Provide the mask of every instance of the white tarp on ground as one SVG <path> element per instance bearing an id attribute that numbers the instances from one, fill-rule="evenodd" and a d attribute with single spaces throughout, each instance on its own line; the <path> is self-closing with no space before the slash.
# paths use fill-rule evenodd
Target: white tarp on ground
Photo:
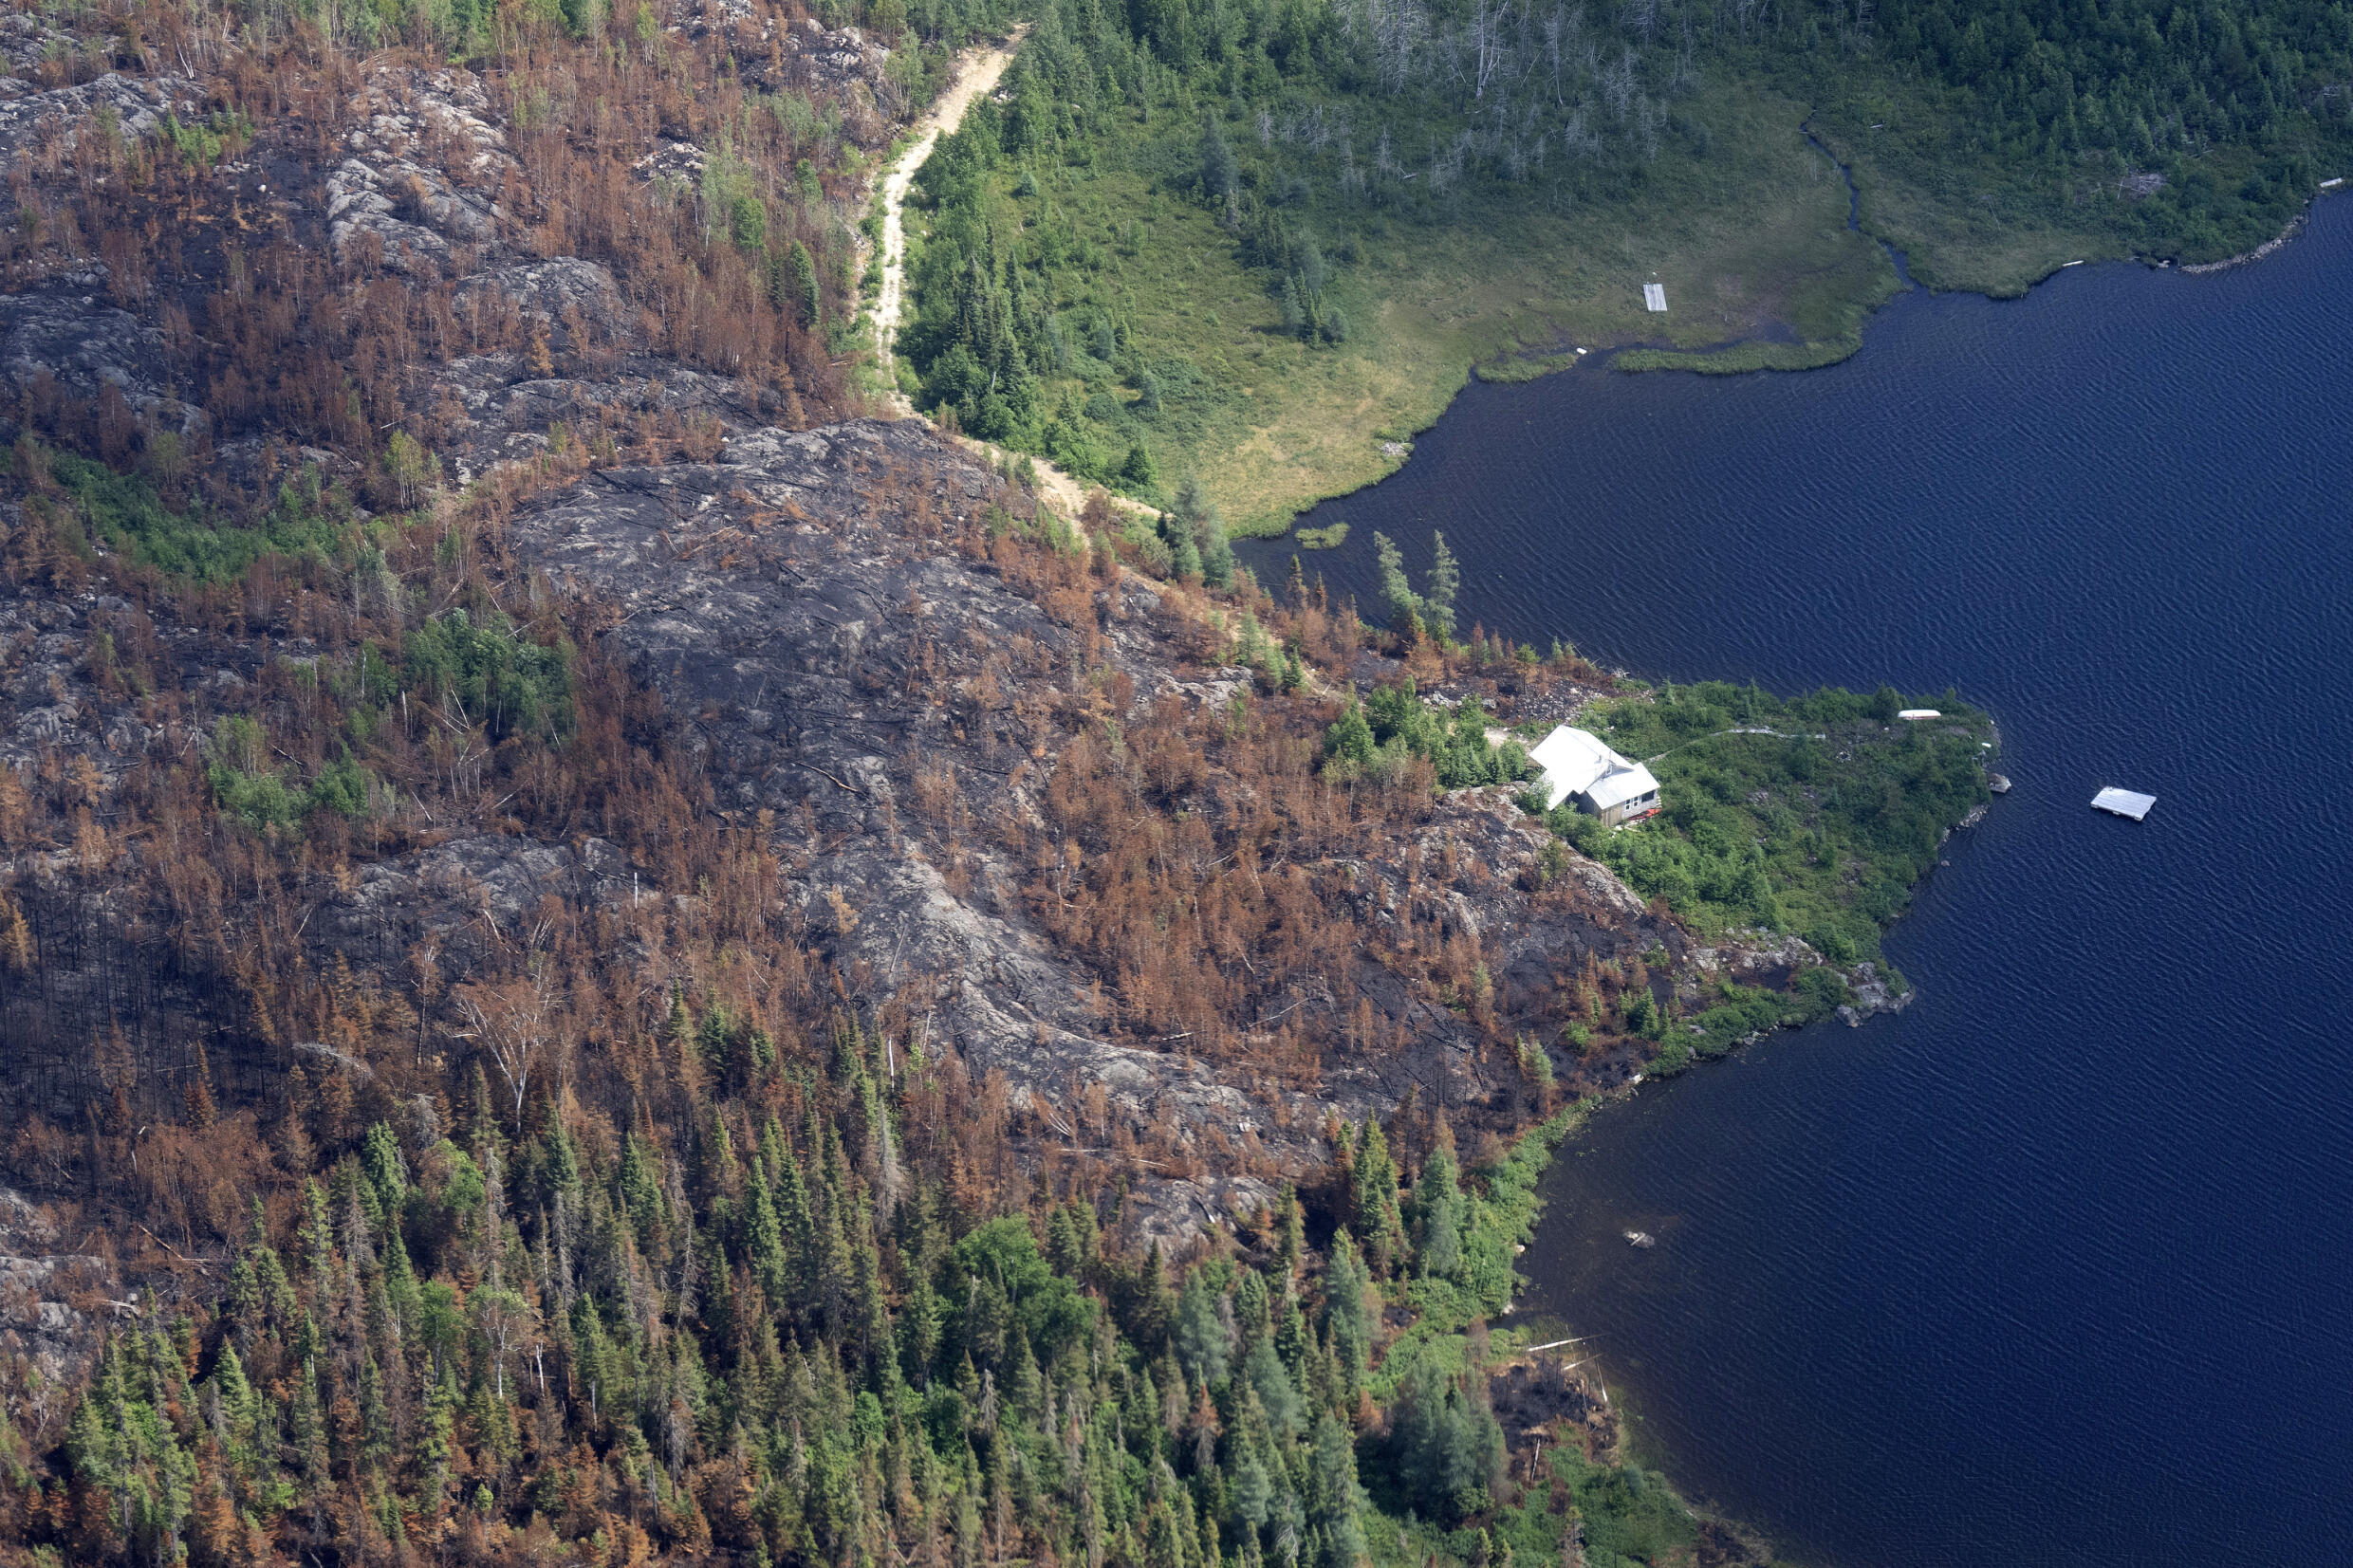
<path id="1" fill-rule="evenodd" d="M 2141 821 L 2156 802 L 2156 797 L 2110 786 L 2101 789 L 2091 802 L 2095 808 Z"/>
<path id="2" fill-rule="evenodd" d="M 1648 283 L 1643 285 L 1643 294 L 1646 307 L 1650 312 L 1662 313 L 1668 309 L 1662 284 Z"/>

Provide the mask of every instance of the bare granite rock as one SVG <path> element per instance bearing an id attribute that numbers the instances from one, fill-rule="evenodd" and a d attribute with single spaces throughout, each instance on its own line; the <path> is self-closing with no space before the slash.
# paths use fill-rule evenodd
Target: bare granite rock
<path id="1" fill-rule="evenodd" d="M 198 83 L 169 76 L 141 80 L 109 72 L 86 83 L 0 99 L 0 153 L 12 164 L 23 161 L 53 137 L 61 147 L 68 147 L 86 128 L 98 127 L 129 138 L 154 135 L 167 114 L 185 120 L 196 116 L 202 95 Z"/>
<path id="2" fill-rule="evenodd" d="M 349 255 L 354 246 L 369 239 L 379 245 L 384 265 L 405 271 L 448 260 L 452 244 L 484 244 L 494 239 L 503 212 L 494 197 L 514 165 L 487 94 L 475 73 L 454 67 L 432 70 L 379 65 L 349 106 L 355 124 L 344 138 L 350 153 L 325 178 L 326 212 L 337 254 Z"/>

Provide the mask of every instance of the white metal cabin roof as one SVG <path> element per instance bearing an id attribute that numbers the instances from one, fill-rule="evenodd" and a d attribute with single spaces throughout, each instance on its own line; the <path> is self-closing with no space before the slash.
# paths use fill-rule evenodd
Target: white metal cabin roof
<path id="1" fill-rule="evenodd" d="M 1561 725 L 1545 737 L 1529 754 L 1543 770 L 1548 808 L 1558 806 L 1569 795 L 1580 792 L 1608 770 L 1613 761 L 1621 761 L 1613 750 L 1589 733 Z"/>
<path id="2" fill-rule="evenodd" d="M 1657 793 L 1658 786 L 1654 777 L 1640 764 L 1630 764 L 1624 768 L 1611 773 L 1595 782 L 1584 791 L 1597 811 L 1604 811 Z"/>
<path id="3" fill-rule="evenodd" d="M 1572 795 L 1587 794 L 1600 811 L 1657 791 L 1657 782 L 1645 767 L 1621 756 L 1591 733 L 1562 725 L 1546 736 L 1529 755 L 1543 769 L 1547 809 L 1556 807 Z"/>

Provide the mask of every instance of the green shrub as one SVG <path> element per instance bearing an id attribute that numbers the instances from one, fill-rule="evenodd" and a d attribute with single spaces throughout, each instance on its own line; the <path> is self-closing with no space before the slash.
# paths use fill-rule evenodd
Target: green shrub
<path id="1" fill-rule="evenodd" d="M 1486 738 L 1486 712 L 1473 701 L 1463 702 L 1448 717 L 1422 703 L 1410 674 L 1395 684 L 1376 688 L 1361 709 L 1353 702 L 1325 732 L 1325 758 L 1364 768 L 1387 758 L 1384 776 L 1393 776 L 1405 757 L 1423 757 L 1435 762 L 1440 787 L 1448 789 L 1509 784 L 1529 777 L 1534 769 L 1517 742 L 1491 743 Z"/>
<path id="2" fill-rule="evenodd" d="M 543 646 L 517 636 L 510 619 L 494 611 L 479 623 L 462 607 L 428 620 L 408 635 L 403 647 L 401 686 L 432 700 L 454 697 L 469 718 L 485 726 L 495 743 L 515 735 L 555 739 L 569 732 L 572 718 L 569 643 Z"/>
<path id="3" fill-rule="evenodd" d="M 231 714 L 218 721 L 207 756 L 207 778 L 219 810 L 252 829 L 289 828 L 324 810 L 353 820 L 368 815 L 378 784 L 374 775 L 353 758 L 347 748 L 322 767 L 306 787 L 299 783 L 293 767 L 271 768 L 267 764 L 272 750 L 260 725 L 249 715 Z"/>
<path id="4" fill-rule="evenodd" d="M 50 471 L 75 502 L 86 533 L 137 560 L 171 575 L 206 582 L 235 581 L 263 555 L 348 560 L 356 534 L 349 497 L 338 488 L 323 485 L 315 468 L 283 486 L 272 507 L 251 525 L 235 525 L 199 506 L 174 511 L 144 475 L 118 473 L 102 463 L 57 452 L 49 455 Z"/>

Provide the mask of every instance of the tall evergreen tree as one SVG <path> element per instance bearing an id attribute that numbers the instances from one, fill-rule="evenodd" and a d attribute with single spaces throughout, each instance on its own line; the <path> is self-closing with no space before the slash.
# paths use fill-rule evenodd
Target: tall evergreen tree
<path id="1" fill-rule="evenodd" d="M 1351 1393 L 1360 1386 L 1369 1361 L 1376 1319 L 1368 1301 L 1371 1281 L 1345 1228 L 1335 1232 L 1324 1285 L 1324 1327 L 1339 1368 L 1343 1389 Z"/>
<path id="2" fill-rule="evenodd" d="M 1239 165 L 1215 113 L 1212 111 L 1204 115 L 1199 149 L 1201 187 L 1206 196 L 1222 203 L 1236 194 L 1240 180 Z"/>
<path id="3" fill-rule="evenodd" d="M 814 328 L 820 320 L 821 303 L 818 277 L 814 262 L 805 243 L 797 238 L 784 251 L 785 302 L 789 304 L 798 323 L 806 328 Z"/>
<path id="4" fill-rule="evenodd" d="M 1171 1336 L 1174 1351 L 1190 1376 L 1198 1383 L 1214 1386 L 1225 1382 L 1232 1354 L 1232 1336 L 1218 1309 L 1218 1298 L 1210 1290 L 1204 1269 L 1190 1271 L 1176 1304 Z"/>
<path id="5" fill-rule="evenodd" d="M 772 1310 L 789 1310 L 794 1299 L 793 1273 L 787 1254 L 783 1227 L 776 1213 L 760 1160 L 752 1161 L 745 1199 L 745 1253 L 753 1278 L 765 1293 Z"/>
<path id="6" fill-rule="evenodd" d="M 1391 627 L 1397 629 L 1409 618 L 1420 621 L 1423 601 L 1413 590 L 1404 568 L 1400 550 L 1386 535 L 1377 530 L 1374 535 L 1378 570 Z"/>
<path id="7" fill-rule="evenodd" d="M 1365 1258 L 1377 1276 L 1387 1277 L 1402 1263 L 1406 1248 L 1399 1208 L 1397 1172 L 1388 1152 L 1386 1138 L 1378 1122 L 1368 1116 L 1359 1132 L 1356 1147 L 1353 1190 L 1353 1227 L 1364 1239 Z"/>
<path id="8" fill-rule="evenodd" d="M 1442 1138 L 1424 1161 L 1414 1197 L 1417 1262 L 1424 1276 L 1446 1276 L 1454 1274 L 1461 1264 L 1461 1222 L 1465 1200 L 1459 1189 L 1452 1140 Z"/>
<path id="9" fill-rule="evenodd" d="M 1422 607 L 1422 618 L 1434 636 L 1442 644 L 1451 645 L 1454 638 L 1455 604 L 1460 583 L 1459 566 L 1441 532 L 1434 532 L 1434 560 L 1427 577 Z"/>

